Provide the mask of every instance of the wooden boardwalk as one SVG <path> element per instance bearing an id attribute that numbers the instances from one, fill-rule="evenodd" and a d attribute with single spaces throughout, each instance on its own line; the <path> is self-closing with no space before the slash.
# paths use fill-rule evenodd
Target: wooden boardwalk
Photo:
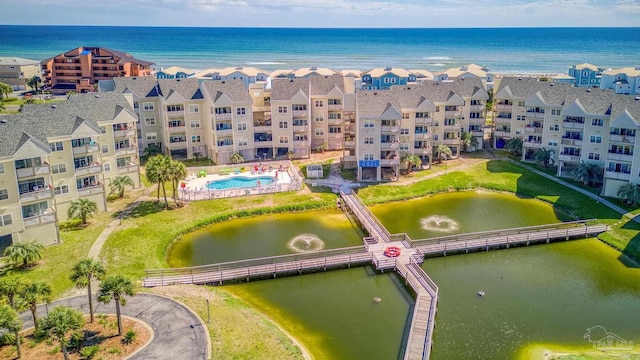
<path id="1" fill-rule="evenodd" d="M 415 304 L 404 357 L 405 360 L 427 360 L 430 355 L 438 295 L 438 287 L 420 267 L 426 255 L 445 255 L 449 252 L 457 253 L 539 243 L 589 237 L 607 231 L 607 225 L 597 224 L 595 220 L 587 220 L 528 227 L 446 236 L 435 238 L 413 240 L 406 234 L 390 234 L 387 230 L 353 192 L 345 193 L 341 191 L 342 209 L 353 213 L 370 236 L 364 239 L 363 246 L 328 250 L 306 253 L 276 256 L 183 268 L 148 270 L 142 286 L 151 287 L 178 284 L 204 284 L 221 285 L 226 282 L 278 277 L 284 275 L 296 275 L 311 272 L 372 264 L 378 271 L 393 269 L 402 277 L 415 293 Z M 383 254 L 387 246 L 396 246 L 401 249 L 400 257 L 390 258 Z"/>

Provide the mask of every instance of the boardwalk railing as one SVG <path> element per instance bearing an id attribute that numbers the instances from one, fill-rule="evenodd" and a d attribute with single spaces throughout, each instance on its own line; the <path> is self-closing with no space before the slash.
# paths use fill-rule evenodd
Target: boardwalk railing
<path id="1" fill-rule="evenodd" d="M 363 226 L 369 233 L 372 237 L 376 232 L 384 242 L 390 242 L 391 235 L 387 229 L 380 222 L 376 217 L 353 191 L 348 194 L 341 190 L 340 195 L 344 203 L 349 207 L 351 211 L 358 219 Z"/>
<path id="2" fill-rule="evenodd" d="M 168 285 L 177 283 L 188 284 L 220 283 L 224 281 L 246 279 L 257 276 L 271 275 L 275 276 L 280 273 L 295 272 L 301 272 L 306 270 L 319 269 L 325 270 L 330 267 L 341 266 L 349 266 L 353 264 L 370 263 L 372 259 L 372 254 L 366 251 L 363 245 L 347 248 L 333 249 L 314 252 L 276 256 L 190 267 L 180 268 L 146 270 L 143 285 L 147 287 Z"/>

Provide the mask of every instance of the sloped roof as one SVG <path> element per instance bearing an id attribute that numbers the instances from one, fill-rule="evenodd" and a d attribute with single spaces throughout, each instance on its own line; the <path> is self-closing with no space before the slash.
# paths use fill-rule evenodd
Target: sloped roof
<path id="1" fill-rule="evenodd" d="M 208 94 L 213 97 L 214 102 L 223 94 L 227 95 L 233 102 L 252 102 L 252 99 L 247 89 L 242 81 L 237 79 L 235 80 L 206 80 L 202 82 Z"/>
<path id="2" fill-rule="evenodd" d="M 0 57 L 0 65 L 9 65 L 20 66 L 35 65 L 39 65 L 41 61 L 28 59 L 17 57 Z"/>
<path id="3" fill-rule="evenodd" d="M 308 98 L 309 94 L 309 83 L 310 79 L 302 78 L 297 78 L 293 79 L 272 79 L 271 100 L 289 100 L 295 96 L 301 90 Z"/>
<path id="4" fill-rule="evenodd" d="M 309 78 L 310 87 L 310 91 L 311 95 L 325 95 L 332 91 L 336 86 L 340 91 L 344 93 L 344 77 L 341 75 L 333 75 L 331 76 L 317 76 Z"/>

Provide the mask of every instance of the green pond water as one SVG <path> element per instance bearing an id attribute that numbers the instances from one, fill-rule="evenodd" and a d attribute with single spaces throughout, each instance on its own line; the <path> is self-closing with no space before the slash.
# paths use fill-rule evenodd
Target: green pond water
<path id="1" fill-rule="evenodd" d="M 440 287 L 432 359 L 498 359 L 529 358 L 522 355 L 524 348 L 563 346 L 589 349 L 591 345 L 583 337 L 587 328 L 598 325 L 637 344 L 640 339 L 640 270 L 622 265 L 618 252 L 592 239 L 430 259 L 422 266 Z M 232 285 L 225 287 L 272 318 L 307 348 L 316 359 L 397 359 L 404 343 L 413 302 L 396 274 L 375 275 L 370 267 L 357 268 Z M 360 234 L 338 210 L 250 218 L 213 225 L 188 236 L 176 243 L 169 255 L 170 264 L 184 266 L 291 253 L 292 239 L 301 234 L 315 234 L 327 248 L 361 245 Z M 545 203 L 504 194 L 466 192 L 444 194 L 418 200 L 376 206 L 372 210 L 393 233 L 406 232 L 413 238 L 439 236 L 458 233 L 551 223 L 570 219 Z M 298 247 L 313 247 L 315 239 L 293 242 Z M 484 297 L 476 296 L 479 290 L 486 292 Z M 383 299 L 379 304 L 372 301 L 375 297 Z"/>

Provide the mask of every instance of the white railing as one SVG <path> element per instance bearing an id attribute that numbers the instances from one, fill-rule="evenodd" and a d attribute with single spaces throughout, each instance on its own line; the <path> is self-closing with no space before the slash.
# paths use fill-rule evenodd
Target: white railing
<path id="1" fill-rule="evenodd" d="M 95 144 L 86 145 L 75 147 L 73 147 L 73 154 L 76 155 L 81 154 L 98 152 L 100 148 L 99 144 L 95 143 Z"/>
<path id="2" fill-rule="evenodd" d="M 119 167 L 117 168 L 118 174 L 129 173 L 134 172 L 138 172 L 139 166 L 137 165 L 129 165 L 127 166 Z"/>
<path id="3" fill-rule="evenodd" d="M 559 159 L 560 161 L 573 162 L 579 163 L 581 158 L 580 156 L 568 155 L 564 154 L 560 154 L 559 157 Z"/>
<path id="4" fill-rule="evenodd" d="M 136 136 L 136 130 L 134 129 L 127 129 L 123 130 L 118 130 L 114 131 L 114 136 L 115 138 L 124 137 L 131 137 Z"/>
<path id="5" fill-rule="evenodd" d="M 85 187 L 78 189 L 78 196 L 89 196 L 91 195 L 104 193 L 104 189 L 102 185 L 103 184 L 97 184 L 99 185 Z"/>
<path id="6" fill-rule="evenodd" d="M 20 200 L 23 202 L 27 202 L 45 199 L 51 198 L 53 195 L 52 190 L 47 186 L 45 187 L 47 188 L 34 191 L 21 194 L 20 195 Z"/>
<path id="7" fill-rule="evenodd" d="M 23 223 L 25 227 L 28 227 L 42 224 L 53 223 L 57 220 L 56 219 L 54 212 L 50 214 L 44 214 L 23 218 Z"/>
<path id="8" fill-rule="evenodd" d="M 76 176 L 85 175 L 102 172 L 102 165 L 98 164 L 99 165 L 93 165 L 82 167 L 76 168 L 75 170 L 75 174 Z"/>
<path id="9" fill-rule="evenodd" d="M 138 151 L 136 147 L 134 146 L 129 147 L 116 149 L 115 154 L 118 155 L 130 155 L 137 154 Z"/>
<path id="10" fill-rule="evenodd" d="M 24 168 L 18 169 L 16 170 L 17 176 L 18 178 L 22 178 L 27 177 L 39 175 L 46 175 L 50 173 L 50 169 L 49 165 L 41 165 L 43 166 Z"/>
<path id="11" fill-rule="evenodd" d="M 613 171 L 605 171 L 605 177 L 607 178 L 621 180 L 630 180 L 630 173 L 617 172 Z"/>

